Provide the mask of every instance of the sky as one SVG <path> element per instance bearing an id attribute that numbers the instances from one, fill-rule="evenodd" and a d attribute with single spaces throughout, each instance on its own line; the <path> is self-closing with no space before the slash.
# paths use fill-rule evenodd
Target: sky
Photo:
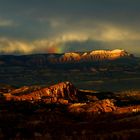
<path id="1" fill-rule="evenodd" d="M 127 51 L 136 55 L 140 56 L 140 0 L 0 0 L 0 54 L 21 54 L 44 53 L 58 53 L 78 51 L 88 51 L 100 49 L 123 49 Z"/>

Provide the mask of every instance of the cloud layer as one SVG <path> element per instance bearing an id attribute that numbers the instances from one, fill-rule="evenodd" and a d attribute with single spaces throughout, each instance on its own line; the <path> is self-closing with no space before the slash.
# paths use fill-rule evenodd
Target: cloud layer
<path id="1" fill-rule="evenodd" d="M 88 51 L 94 49 L 113 49 L 118 48 L 125 49 L 133 53 L 140 55 L 140 27 L 139 29 L 140 21 L 139 17 L 140 11 L 140 1 L 136 0 L 135 1 L 129 0 L 116 0 L 118 1 L 110 0 L 73 0 L 69 1 L 63 0 L 29 0 L 25 0 L 24 2 L 21 0 L 15 0 L 11 1 L 7 0 L 0 0 L 0 54 L 18 54 L 41 53 L 48 53 L 46 52 L 58 53 L 70 51 Z"/>

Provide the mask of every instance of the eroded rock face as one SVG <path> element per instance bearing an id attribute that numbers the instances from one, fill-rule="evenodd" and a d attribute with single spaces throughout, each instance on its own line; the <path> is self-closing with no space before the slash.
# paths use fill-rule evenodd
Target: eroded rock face
<path id="1" fill-rule="evenodd" d="M 116 108 L 112 100 L 108 99 L 103 99 L 105 100 L 101 100 L 91 103 L 87 103 L 89 104 L 85 103 L 81 104 L 82 103 L 74 104 L 70 105 L 68 109 L 69 109 L 69 112 L 74 113 L 98 113 L 96 114 L 111 112 L 116 110 Z"/>
<path id="2" fill-rule="evenodd" d="M 21 56 L 0 56 L 0 65 L 15 65 L 26 66 L 30 66 L 32 67 L 33 65 L 42 66 L 46 66 L 51 67 L 51 65 L 58 64 L 64 64 L 75 63 L 92 62 L 108 60 L 114 60 L 120 58 L 127 57 L 131 57 L 133 56 L 124 50 L 118 49 L 114 49 L 116 50 L 95 50 L 88 52 L 69 52 L 62 54 L 41 54 Z"/>
<path id="3" fill-rule="evenodd" d="M 64 63 L 68 63 L 77 62 L 75 63 L 82 62 L 98 61 L 107 60 L 113 60 L 127 56 L 127 57 L 129 56 L 130 58 L 130 54 L 125 51 L 125 50 L 116 49 L 114 50 L 97 50 L 89 52 L 79 53 L 73 52 L 69 53 L 65 53 L 65 54 L 58 58 L 54 58 L 52 59 L 56 61 L 53 62 Z"/>
<path id="4" fill-rule="evenodd" d="M 59 58 L 59 62 L 66 63 L 66 62 L 70 62 L 75 61 L 73 62 L 78 62 L 81 58 L 80 54 L 72 52 L 73 53 L 66 53 Z"/>
<path id="5" fill-rule="evenodd" d="M 96 139 L 101 140 L 112 139 L 110 140 L 118 139 L 118 140 L 122 139 L 126 140 L 131 139 L 139 139 L 140 135 L 140 104 L 136 105 L 132 104 L 131 100 L 135 100 L 139 101 L 139 92 L 133 92 L 117 93 L 113 94 L 108 92 L 98 92 L 79 90 L 74 87 L 70 82 L 63 82 L 49 87 L 41 88 L 43 87 L 33 86 L 29 87 L 25 86 L 18 89 L 15 89 L 6 93 L 0 94 L 4 96 L 11 101 L 0 100 L 0 139 L 63 139 Z M 123 102 L 127 99 L 127 106 L 119 106 L 115 102 L 120 100 Z M 88 97 L 88 103 L 85 99 L 83 102 L 79 102 L 79 98 L 82 98 L 86 94 Z M 40 102 L 36 102 L 30 103 L 33 101 L 42 101 L 51 104 L 40 104 Z M 25 99 L 25 102 L 20 101 Z M 63 104 L 57 104 L 61 102 Z"/>
<path id="6" fill-rule="evenodd" d="M 34 90 L 28 87 L 23 87 L 12 92 L 7 94 L 5 94 L 6 99 L 9 100 L 13 99 L 14 100 L 20 100 L 25 101 L 23 100 L 32 101 L 40 101 L 40 100 L 45 102 L 52 103 L 56 103 L 58 102 L 63 103 L 74 102 L 78 101 L 77 94 L 77 89 L 69 82 L 64 82 L 48 87 L 39 89 L 39 88 L 34 89 Z"/>
<path id="7" fill-rule="evenodd" d="M 129 56 L 129 52 L 128 54 L 125 50 L 116 49 L 114 50 L 99 50 L 93 51 L 89 54 L 96 57 L 95 58 L 97 57 L 99 59 L 109 59 L 110 60 L 123 57 L 124 56 Z"/>

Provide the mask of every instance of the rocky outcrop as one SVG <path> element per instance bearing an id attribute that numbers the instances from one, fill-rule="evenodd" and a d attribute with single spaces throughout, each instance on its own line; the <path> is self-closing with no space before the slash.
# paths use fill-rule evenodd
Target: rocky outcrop
<path id="1" fill-rule="evenodd" d="M 116 115 L 122 115 L 131 114 L 140 113 L 140 105 L 133 105 L 133 106 L 119 107 L 117 107 L 117 110 L 113 113 Z"/>
<path id="2" fill-rule="evenodd" d="M 70 53 L 66 53 L 59 58 L 58 62 L 64 63 L 73 62 L 79 62 L 81 59 L 81 57 L 79 53 L 72 52 Z"/>
<path id="3" fill-rule="evenodd" d="M 0 139 L 63 139 L 93 139 L 104 140 L 108 139 L 112 140 L 117 139 L 115 140 L 139 139 L 140 135 L 140 112 L 139 91 L 132 92 L 111 93 L 113 92 L 101 92 L 86 90 L 79 90 L 74 87 L 70 82 L 63 82 L 49 87 L 31 86 L 25 86 L 18 89 L 8 90 L 0 94 L 5 96 L 6 100 L 0 96 Z M 123 104 L 127 99 L 127 104 L 123 105 L 122 103 L 119 107 L 119 103 L 120 99 Z M 134 104 L 134 102 L 129 102 L 137 100 L 138 105 Z M 87 99 L 82 97 L 86 94 Z M 83 102 L 79 102 L 82 98 Z"/>
<path id="4" fill-rule="evenodd" d="M 124 50 L 117 49 L 115 50 L 111 50 L 113 51 L 107 50 L 97 50 L 89 52 L 79 53 L 72 52 L 70 53 L 66 53 L 59 58 L 59 60 L 57 60 L 57 62 L 62 63 L 71 63 L 76 62 L 74 63 L 83 62 L 99 61 L 108 60 L 113 60 L 124 57 L 130 57 L 130 54 L 128 53 Z M 55 59 L 54 57 L 53 59 Z M 56 59 L 58 59 L 57 57 Z"/>
<path id="5" fill-rule="evenodd" d="M 91 103 L 84 103 L 80 104 L 82 103 L 74 104 L 70 105 L 68 109 L 69 109 L 69 112 L 74 113 L 83 113 L 92 114 L 90 113 L 98 114 L 112 112 L 116 110 L 116 108 L 112 100 L 106 99 L 102 100 L 101 100 Z"/>
<path id="6" fill-rule="evenodd" d="M 78 95 L 77 97 L 78 90 L 69 82 L 64 82 L 48 87 L 38 89 L 40 88 L 38 87 L 34 88 L 28 87 L 23 87 L 19 89 L 15 89 L 17 90 L 10 92 L 12 93 L 6 93 L 5 96 L 7 100 L 11 100 L 28 101 L 43 101 L 47 103 L 62 103 L 77 102 L 78 100 Z"/>

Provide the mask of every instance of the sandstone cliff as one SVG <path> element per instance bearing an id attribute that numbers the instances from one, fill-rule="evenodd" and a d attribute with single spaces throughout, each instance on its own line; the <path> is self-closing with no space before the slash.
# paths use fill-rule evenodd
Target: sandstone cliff
<path id="1" fill-rule="evenodd" d="M 8 56 L 4 55 L 0 56 L 0 65 L 12 65 L 29 66 L 35 65 L 42 66 L 46 66 L 50 67 L 55 64 L 69 64 L 80 63 L 89 62 L 87 63 L 102 61 L 108 60 L 111 61 L 121 58 L 133 58 L 131 57 L 133 56 L 124 50 L 118 49 L 114 49 L 116 50 L 95 50 L 88 52 L 69 52 L 62 54 L 42 54 L 24 55 L 18 56 L 6 55 Z"/>
<path id="2" fill-rule="evenodd" d="M 55 62 L 60 63 L 73 63 L 86 62 L 97 61 L 110 60 L 114 60 L 120 58 L 126 57 L 130 57 L 131 55 L 127 52 L 124 50 L 117 49 L 115 50 L 111 50 L 113 51 L 107 50 L 97 50 L 89 52 L 85 52 L 81 53 L 72 52 L 66 53 L 58 58 L 55 57 L 55 56 L 50 59 L 48 59 L 52 62 L 57 63 Z"/>
<path id="3" fill-rule="evenodd" d="M 72 83 L 68 82 L 63 82 L 49 87 L 31 86 L 26 86 L 16 89 L 8 90 L 8 88 L 11 89 L 11 86 L 7 86 L 2 90 L 0 98 L 0 139 L 63 139 L 84 139 L 82 140 L 91 139 L 105 140 L 107 139 L 114 140 L 114 139 L 118 140 L 139 139 L 140 133 L 140 100 L 139 91 L 131 92 L 123 92 L 116 93 L 108 92 L 104 92 L 86 91 L 77 89 Z"/>
<path id="4" fill-rule="evenodd" d="M 4 94 L 6 99 L 9 100 L 16 100 L 23 101 L 27 100 L 28 101 L 43 101 L 47 103 L 63 103 L 74 102 L 78 101 L 78 95 L 77 97 L 78 90 L 69 82 L 64 82 L 48 87 L 40 88 L 42 87 L 27 87 L 27 86 L 20 88 L 8 93 Z"/>

